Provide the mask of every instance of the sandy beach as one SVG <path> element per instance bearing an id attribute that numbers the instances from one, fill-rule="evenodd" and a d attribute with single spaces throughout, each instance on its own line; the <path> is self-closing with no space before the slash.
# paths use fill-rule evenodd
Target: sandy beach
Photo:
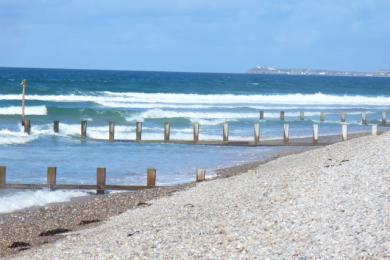
<path id="1" fill-rule="evenodd" d="M 301 153 L 282 157 L 268 162 L 237 176 L 199 183 L 189 189 L 184 189 L 171 195 L 149 200 L 146 204 L 113 217 L 101 224 L 84 230 L 65 233 L 64 239 L 19 253 L 15 258 L 26 259 L 46 259 L 50 258 L 69 259 L 76 258 L 91 259 L 174 258 L 308 258 L 390 258 L 390 189 L 390 132 L 378 136 L 366 136 Z"/>

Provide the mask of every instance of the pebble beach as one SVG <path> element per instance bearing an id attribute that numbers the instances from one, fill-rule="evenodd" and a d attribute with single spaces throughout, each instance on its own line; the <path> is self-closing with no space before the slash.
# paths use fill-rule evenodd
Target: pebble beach
<path id="1" fill-rule="evenodd" d="M 377 136 L 366 136 L 308 151 L 278 158 L 239 175 L 200 183 L 191 188 L 182 190 L 170 195 L 150 200 L 144 206 L 129 210 L 106 221 L 100 225 L 79 231 L 68 232 L 61 240 L 22 252 L 11 257 L 17 259 L 136 259 L 154 258 L 161 259 L 232 258 L 312 259 L 316 258 L 329 259 L 382 259 L 390 257 L 390 132 Z"/>

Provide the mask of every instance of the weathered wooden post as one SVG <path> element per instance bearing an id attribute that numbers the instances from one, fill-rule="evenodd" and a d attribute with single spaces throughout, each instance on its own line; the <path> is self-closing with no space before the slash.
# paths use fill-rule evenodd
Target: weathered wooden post
<path id="1" fill-rule="evenodd" d="M 6 167 L 4 166 L 0 166 L 0 188 L 4 188 L 6 185 Z"/>
<path id="2" fill-rule="evenodd" d="M 324 112 L 320 112 L 320 121 L 323 122 L 325 121 L 325 113 Z"/>
<path id="3" fill-rule="evenodd" d="M 284 124 L 283 129 L 284 130 L 283 133 L 283 137 L 284 143 L 288 143 L 289 141 L 289 124 Z"/>
<path id="4" fill-rule="evenodd" d="M 57 171 L 56 167 L 48 167 L 47 172 L 47 182 L 48 188 L 52 191 L 54 191 L 56 188 L 56 175 Z"/>
<path id="5" fill-rule="evenodd" d="M 285 112 L 284 111 L 280 111 L 280 120 L 283 121 L 284 121 L 285 117 Z"/>
<path id="6" fill-rule="evenodd" d="M 86 120 L 82 120 L 81 123 L 81 139 L 86 139 L 87 135 L 87 122 Z"/>
<path id="7" fill-rule="evenodd" d="M 343 111 L 340 115 L 340 122 L 344 123 L 345 121 L 346 123 L 346 113 L 344 112 Z"/>
<path id="8" fill-rule="evenodd" d="M 367 114 L 364 110 L 361 114 L 361 124 L 363 125 L 367 125 Z"/>
<path id="9" fill-rule="evenodd" d="M 197 169 L 196 174 L 196 182 L 201 182 L 205 180 L 205 176 L 206 170 L 204 169 Z"/>
<path id="10" fill-rule="evenodd" d="M 106 177 L 106 168 L 97 168 L 97 194 L 103 194 L 105 193 Z"/>
<path id="11" fill-rule="evenodd" d="M 255 123 L 254 126 L 254 144 L 257 145 L 259 144 L 260 140 L 260 125 L 259 123 Z"/>
<path id="12" fill-rule="evenodd" d="M 345 124 L 343 124 L 342 127 L 342 141 L 346 141 L 348 138 L 348 131 L 347 127 L 349 127 Z"/>
<path id="13" fill-rule="evenodd" d="M 304 120 L 304 113 L 302 110 L 300 113 L 300 120 Z"/>
<path id="14" fill-rule="evenodd" d="M 374 136 L 378 135 L 378 125 L 377 124 L 373 124 L 371 130 L 372 135 Z"/>
<path id="15" fill-rule="evenodd" d="M 23 120 L 24 133 L 31 134 L 31 125 L 30 120 L 26 119 Z"/>
<path id="16" fill-rule="evenodd" d="M 317 124 L 313 124 L 313 144 L 317 144 L 318 143 L 319 133 L 319 125 Z"/>
<path id="17" fill-rule="evenodd" d="M 136 124 L 136 141 L 139 142 L 142 140 L 142 123 L 141 121 L 137 121 Z"/>
<path id="18" fill-rule="evenodd" d="M 56 120 L 54 121 L 53 122 L 53 129 L 54 133 L 59 133 L 59 122 L 60 121 Z"/>
<path id="19" fill-rule="evenodd" d="M 147 171 L 147 187 L 151 188 L 154 187 L 155 187 L 156 181 L 156 169 L 154 168 L 148 168 Z"/>
<path id="20" fill-rule="evenodd" d="M 111 142 L 115 140 L 115 123 L 111 121 L 109 123 L 109 141 L 111 141 Z"/>
<path id="21" fill-rule="evenodd" d="M 264 111 L 259 111 L 259 119 L 262 120 L 264 119 Z"/>
<path id="22" fill-rule="evenodd" d="M 193 142 L 196 143 L 199 141 L 199 123 L 194 123 L 193 126 Z"/>
<path id="23" fill-rule="evenodd" d="M 229 126 L 227 122 L 226 121 L 223 125 L 223 141 L 224 143 L 228 142 L 229 138 Z"/>
<path id="24" fill-rule="evenodd" d="M 165 122 L 164 125 L 164 142 L 169 142 L 170 140 L 170 124 L 169 122 Z"/>
<path id="25" fill-rule="evenodd" d="M 27 83 L 25 79 L 24 80 L 23 79 L 21 83 L 22 89 L 22 111 L 21 113 L 22 121 L 24 124 L 25 114 L 25 95 Z"/>
<path id="26" fill-rule="evenodd" d="M 381 115 L 381 120 L 383 126 L 384 124 L 384 127 L 387 123 L 387 114 L 384 110 Z"/>

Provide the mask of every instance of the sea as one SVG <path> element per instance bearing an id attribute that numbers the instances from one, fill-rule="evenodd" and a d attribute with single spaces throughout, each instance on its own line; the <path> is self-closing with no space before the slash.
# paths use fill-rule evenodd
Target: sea
<path id="1" fill-rule="evenodd" d="M 141 185 L 145 183 L 147 167 L 152 167 L 157 169 L 157 185 L 172 185 L 194 181 L 196 168 L 205 168 L 208 176 L 213 176 L 217 169 L 270 158 L 287 149 L 294 151 L 294 147 L 248 147 L 214 146 L 154 143 L 110 142 L 95 140 L 108 138 L 108 121 L 115 121 L 115 138 L 135 140 L 135 122 L 143 121 L 143 140 L 163 140 L 163 122 L 171 122 L 171 139 L 191 140 L 193 136 L 192 123 L 200 123 L 200 140 L 222 140 L 222 124 L 229 122 L 230 140 L 253 140 L 253 124 L 260 122 L 261 139 L 281 139 L 284 122 L 289 124 L 290 138 L 307 137 L 312 136 L 312 124 L 320 124 L 320 136 L 340 133 L 340 112 L 347 113 L 348 132 L 369 132 L 371 124 L 380 124 L 381 112 L 390 110 L 390 78 L 268 75 L 244 74 L 88 70 L 10 68 L 0 68 L 0 166 L 7 166 L 7 183 L 45 183 L 47 167 L 52 166 L 57 167 L 57 183 L 92 184 L 96 183 L 96 167 L 107 168 L 107 184 Z M 35 206 L 42 206 L 48 203 L 66 201 L 74 197 L 87 195 L 87 191 L 19 191 L 2 189 L 0 193 L 0 214 Z M 27 79 L 26 98 L 26 114 L 32 125 L 30 135 L 24 133 L 21 124 L 21 84 L 22 79 Z M 84 142 L 80 140 L 80 120 L 88 120 L 88 138 Z M 365 126 L 360 123 L 361 111 L 366 111 L 369 125 Z M 60 120 L 59 133 L 53 133 L 53 120 Z M 279 111 L 285 111 L 285 122 L 279 120 Z M 320 122 L 319 113 L 325 112 L 326 122 Z M 305 112 L 305 120 L 299 120 L 300 110 Z M 259 121 L 259 111 L 264 111 L 264 119 Z"/>

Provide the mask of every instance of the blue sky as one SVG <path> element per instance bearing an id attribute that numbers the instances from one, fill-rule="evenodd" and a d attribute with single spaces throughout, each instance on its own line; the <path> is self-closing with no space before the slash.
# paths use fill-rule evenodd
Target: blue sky
<path id="1" fill-rule="evenodd" d="M 390 70 L 390 0 L 279 0 L 238 1 L 228 0 L 166 0 L 118 1 L 89 0 L 0 0 L 0 66 L 66 68 L 183 71 L 232 72 L 243 72 L 256 65 L 280 67 L 303 67 L 331 69 L 369 71 L 374 70 Z"/>

